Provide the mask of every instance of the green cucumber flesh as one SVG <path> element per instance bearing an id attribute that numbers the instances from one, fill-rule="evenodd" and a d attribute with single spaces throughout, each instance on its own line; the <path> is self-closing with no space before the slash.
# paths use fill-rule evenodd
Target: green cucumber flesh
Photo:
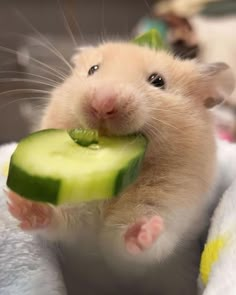
<path id="1" fill-rule="evenodd" d="M 31 134 L 20 142 L 17 147 L 11 158 L 7 183 L 8 187 L 13 191 L 29 199 L 57 204 L 73 202 L 99 200 L 112 198 L 120 193 L 129 185 L 135 181 L 139 173 L 147 145 L 147 141 L 145 137 L 141 135 L 133 135 L 121 137 L 99 137 L 99 145 L 86 147 L 79 145 L 73 141 L 66 130 L 48 129 Z"/>
<path id="2" fill-rule="evenodd" d="M 97 144 L 98 142 L 98 131 L 96 130 L 92 130 L 77 128 L 79 129 L 72 129 L 68 131 L 69 134 L 72 139 L 77 143 L 83 146 L 88 146 L 92 144 Z"/>

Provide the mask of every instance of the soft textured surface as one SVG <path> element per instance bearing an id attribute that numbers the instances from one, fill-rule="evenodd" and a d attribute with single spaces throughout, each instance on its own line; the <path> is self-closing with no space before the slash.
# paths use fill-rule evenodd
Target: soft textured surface
<path id="1" fill-rule="evenodd" d="M 208 236 L 202 256 L 199 280 L 202 295 L 216 295 L 220 294 L 229 295 L 236 295 L 236 213 L 236 145 L 232 145 L 222 142 L 219 146 L 218 158 L 219 160 L 219 171 L 217 184 L 215 188 L 216 192 L 222 191 L 226 190 L 213 215 Z"/>
<path id="2" fill-rule="evenodd" d="M 19 230 L 14 220 L 8 213 L 6 209 L 6 198 L 2 189 L 5 187 L 6 175 L 6 165 L 12 152 L 15 148 L 15 144 L 10 144 L 0 148 L 0 213 L 0 295 L 38 295 L 42 294 L 59 295 L 67 294 L 59 263 L 55 254 L 55 250 L 44 244 L 36 238 Z M 223 197 L 213 216 L 206 246 L 202 258 L 202 267 L 199 279 L 199 284 L 201 287 L 201 293 L 205 295 L 216 295 L 218 294 L 231 295 L 236 295 L 236 185 L 236 145 L 231 145 L 225 142 L 219 142 L 218 157 L 218 171 L 215 186 L 212 192 L 214 196 L 213 201 L 212 208 L 217 204 L 219 197 Z"/>
<path id="3" fill-rule="evenodd" d="M 236 295 L 236 213 L 236 180 L 234 183 L 226 193 L 215 211 L 212 221 L 212 225 L 209 232 L 208 238 L 202 258 L 200 273 L 200 282 L 202 287 L 207 286 L 203 294 L 206 295 L 216 295 L 220 294 L 231 295 Z"/>
<path id="4" fill-rule="evenodd" d="M 0 148 L 0 213 L 0 295 L 40 295 L 44 294 L 57 295 L 64 295 L 66 292 L 58 263 L 56 258 L 49 247 L 30 235 L 25 233 L 18 229 L 15 221 L 8 213 L 6 209 L 6 198 L 2 190 L 5 186 L 6 178 L 1 174 L 5 174 L 5 163 L 11 153 L 16 145 L 12 144 Z"/>

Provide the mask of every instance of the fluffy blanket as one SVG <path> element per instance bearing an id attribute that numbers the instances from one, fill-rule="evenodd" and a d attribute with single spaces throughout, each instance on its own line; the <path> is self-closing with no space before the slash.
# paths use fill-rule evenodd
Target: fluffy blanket
<path id="1" fill-rule="evenodd" d="M 15 148 L 15 144 L 11 144 L 0 147 L 0 295 L 40 295 L 44 294 L 57 295 L 63 295 L 67 294 L 58 262 L 56 257 L 48 245 L 44 244 L 36 238 L 18 229 L 15 221 L 8 213 L 6 206 L 6 198 L 3 191 L 6 180 L 6 166 L 8 163 L 9 157 Z"/>
<path id="2" fill-rule="evenodd" d="M 19 230 L 14 219 L 8 213 L 6 209 L 6 198 L 3 191 L 6 180 L 6 166 L 13 151 L 16 145 L 15 143 L 0 147 L 0 295 L 39 295 L 43 294 L 58 295 L 62 295 L 67 294 L 60 265 L 54 251 L 50 247 L 34 237 Z M 200 293 L 206 295 L 216 295 L 218 294 L 231 295 L 236 295 L 236 189 L 236 146 L 223 142 L 219 142 L 218 147 L 218 172 L 213 192 L 216 205 L 220 197 L 223 196 L 213 215 L 208 236 L 202 256 L 199 279 Z"/>
<path id="3" fill-rule="evenodd" d="M 200 294 L 207 295 L 236 295 L 236 145 L 224 143 L 220 143 L 218 153 L 219 164 L 218 177 L 215 188 L 215 196 L 220 192 L 224 192 L 213 214 L 210 227 L 201 260 L 199 280 Z"/>

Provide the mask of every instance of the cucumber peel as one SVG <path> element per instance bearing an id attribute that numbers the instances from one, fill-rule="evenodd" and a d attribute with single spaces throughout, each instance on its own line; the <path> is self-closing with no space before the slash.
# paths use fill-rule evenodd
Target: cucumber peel
<path id="1" fill-rule="evenodd" d="M 147 139 L 142 135 L 116 136 L 109 137 L 99 136 L 96 132 L 90 131 L 70 131 L 55 129 L 50 129 L 36 132 L 21 140 L 11 158 L 7 182 L 7 186 L 13 191 L 26 198 L 36 201 L 46 202 L 54 204 L 61 204 L 65 203 L 108 199 L 118 195 L 136 180 L 139 174 L 147 145 Z M 87 133 L 88 139 L 85 138 Z"/>

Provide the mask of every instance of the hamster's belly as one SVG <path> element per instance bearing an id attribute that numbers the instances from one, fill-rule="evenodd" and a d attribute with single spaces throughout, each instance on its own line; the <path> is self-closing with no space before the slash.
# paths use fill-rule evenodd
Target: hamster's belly
<path id="1" fill-rule="evenodd" d="M 68 295 L 77 295 L 79 290 L 81 294 L 98 295 L 119 295 L 123 294 L 148 295 L 196 295 L 196 281 L 198 273 L 198 257 L 193 253 L 198 253 L 192 248 L 172 256 L 163 264 L 155 263 L 151 266 L 142 265 L 134 263 L 123 263 L 123 272 L 121 267 L 116 267 L 113 262 L 113 257 L 104 257 L 104 252 L 99 249 L 99 243 L 94 239 L 89 240 L 84 235 L 84 239 L 80 239 L 77 245 L 70 247 L 62 246 L 62 252 L 61 259 L 64 271 L 65 280 L 68 290 Z"/>

